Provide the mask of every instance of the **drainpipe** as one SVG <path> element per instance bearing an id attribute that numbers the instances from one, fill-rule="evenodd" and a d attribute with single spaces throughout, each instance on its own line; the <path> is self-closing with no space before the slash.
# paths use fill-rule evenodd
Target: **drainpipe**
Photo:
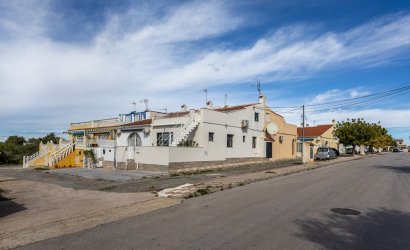
<path id="1" fill-rule="evenodd" d="M 116 156 L 117 142 L 117 135 L 115 135 L 114 148 L 114 166 L 116 170 L 117 168 L 117 161 Z"/>

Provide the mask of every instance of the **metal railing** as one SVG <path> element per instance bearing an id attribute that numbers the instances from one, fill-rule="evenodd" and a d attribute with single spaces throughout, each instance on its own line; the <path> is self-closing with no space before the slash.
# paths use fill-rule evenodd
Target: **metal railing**
<path id="1" fill-rule="evenodd" d="M 190 112 L 188 121 L 182 122 L 184 123 L 179 123 L 172 127 L 170 132 L 162 132 L 162 133 L 157 139 L 157 146 L 176 146 L 190 134 L 195 127 L 199 125 L 200 119 L 199 110 L 191 110 Z M 164 140 L 164 136 L 168 136 L 168 140 Z"/>

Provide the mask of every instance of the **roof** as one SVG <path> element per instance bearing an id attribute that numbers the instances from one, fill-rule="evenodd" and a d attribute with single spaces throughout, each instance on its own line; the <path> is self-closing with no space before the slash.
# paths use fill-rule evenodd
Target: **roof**
<path id="1" fill-rule="evenodd" d="M 117 124 L 117 125 L 104 126 L 96 127 L 91 127 L 79 128 L 69 129 L 67 130 L 68 132 L 73 131 L 77 131 L 81 130 L 81 131 L 85 130 L 98 129 L 106 129 L 115 128 L 121 126 L 121 124 Z"/>
<path id="2" fill-rule="evenodd" d="M 221 112 L 225 112 L 232 111 L 241 110 L 246 108 L 250 106 L 256 105 L 258 104 L 255 103 L 251 104 L 246 104 L 233 106 L 229 106 L 221 108 L 217 108 L 213 109 L 213 110 Z"/>
<path id="3" fill-rule="evenodd" d="M 146 120 L 142 120 L 134 122 L 128 123 L 120 126 L 122 127 L 131 126 L 146 125 L 147 125 L 152 123 L 152 119 L 144 119 Z"/>
<path id="4" fill-rule="evenodd" d="M 179 112 L 172 112 L 168 113 L 164 116 L 156 117 L 159 118 L 171 118 L 175 117 L 184 116 L 188 115 L 190 112 L 191 111 L 183 111 Z"/>
<path id="5" fill-rule="evenodd" d="M 304 136 L 307 137 L 316 137 L 320 136 L 332 127 L 334 125 L 328 124 L 324 125 L 319 125 L 312 127 L 305 127 L 304 130 Z M 298 136 L 302 136 L 302 128 L 298 127 L 297 130 Z"/>

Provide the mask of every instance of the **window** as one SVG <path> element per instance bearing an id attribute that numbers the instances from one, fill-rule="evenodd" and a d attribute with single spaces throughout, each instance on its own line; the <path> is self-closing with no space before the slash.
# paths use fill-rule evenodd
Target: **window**
<path id="1" fill-rule="evenodd" d="M 139 137 L 138 133 L 134 132 L 135 133 L 130 134 L 127 140 L 127 145 L 130 146 L 140 146 L 142 145 L 140 135 Z"/>
<path id="2" fill-rule="evenodd" d="M 255 112 L 254 115 L 254 121 L 257 121 L 258 123 L 259 119 L 259 113 Z"/>
<path id="3" fill-rule="evenodd" d="M 302 152 L 302 144 L 303 143 L 299 142 L 297 144 L 297 152 L 300 153 Z"/>
<path id="4" fill-rule="evenodd" d="M 103 155 L 105 155 L 105 149 L 103 149 Z"/>
<path id="5" fill-rule="evenodd" d="M 231 134 L 227 134 L 227 147 L 233 147 L 233 135 Z"/>
<path id="6" fill-rule="evenodd" d="M 157 133 L 157 146 L 168 146 L 172 143 L 173 139 L 173 133 L 167 132 L 163 132 L 161 133 Z"/>
<path id="7" fill-rule="evenodd" d="M 247 142 L 246 141 L 246 138 L 247 137 L 243 136 L 243 143 Z"/>
<path id="8" fill-rule="evenodd" d="M 210 141 L 214 141 L 214 132 L 209 132 L 208 139 Z"/>
<path id="9" fill-rule="evenodd" d="M 101 140 L 108 140 L 109 138 L 109 134 L 100 134 L 99 136 L 98 134 L 98 139 Z"/>
<path id="10" fill-rule="evenodd" d="M 252 148 L 256 148 L 257 137 L 252 137 Z"/>

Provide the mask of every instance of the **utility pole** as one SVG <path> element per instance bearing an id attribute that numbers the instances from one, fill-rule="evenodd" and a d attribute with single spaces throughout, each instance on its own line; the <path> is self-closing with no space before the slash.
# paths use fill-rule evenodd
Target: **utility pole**
<path id="1" fill-rule="evenodd" d="M 304 134 L 305 124 L 305 105 L 302 105 L 302 147 L 301 151 L 302 157 L 302 164 L 304 160 L 304 142 L 305 138 Z"/>

